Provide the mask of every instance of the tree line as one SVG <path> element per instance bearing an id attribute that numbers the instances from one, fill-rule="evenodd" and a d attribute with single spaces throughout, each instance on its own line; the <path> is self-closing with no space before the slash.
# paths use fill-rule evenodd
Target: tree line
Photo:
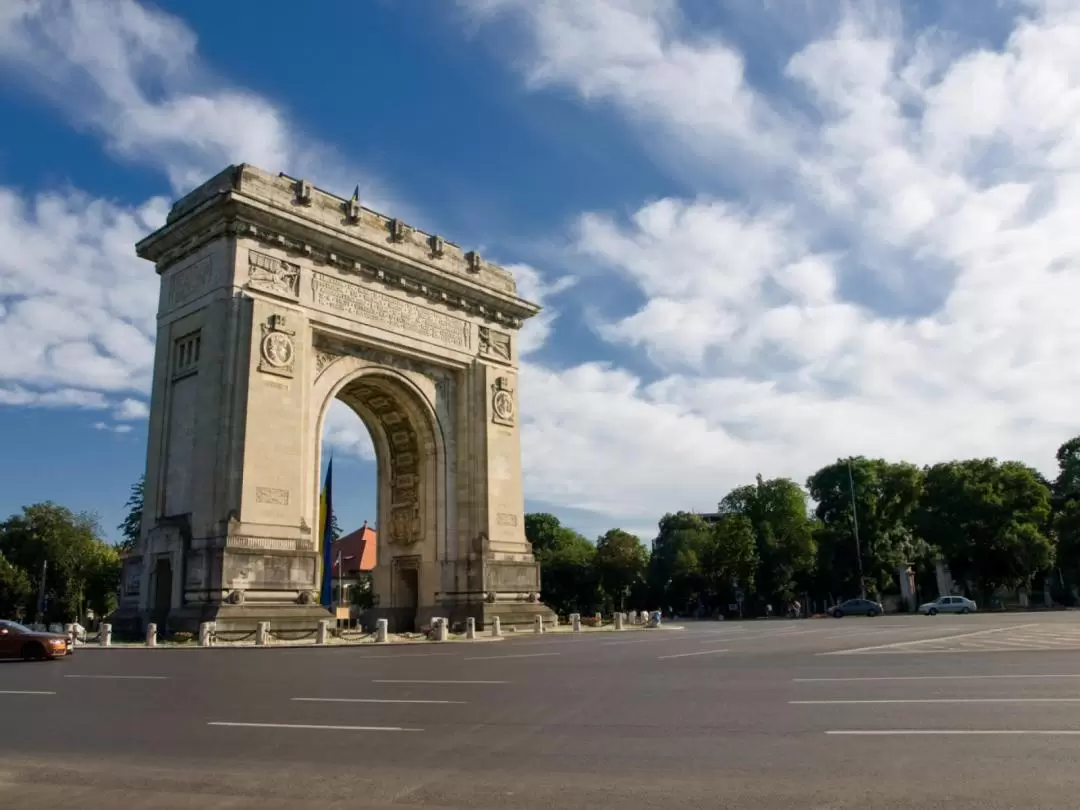
<path id="1" fill-rule="evenodd" d="M 1051 481 L 1026 464 L 989 458 L 949 461 L 927 466 L 862 457 L 839 459 L 810 475 L 804 487 L 789 478 L 763 479 L 735 488 L 722 498 L 715 513 L 666 513 L 649 548 L 622 529 L 611 529 L 593 543 L 546 512 L 525 515 L 525 532 L 542 567 L 542 599 L 560 613 L 665 608 L 684 614 L 726 612 L 738 604 L 746 615 L 762 615 L 770 605 L 777 611 L 797 599 L 829 604 L 864 593 L 876 599 L 899 593 L 898 566 L 909 565 L 915 573 L 919 599 L 937 597 L 937 565 L 946 564 L 955 589 L 988 604 L 1001 592 L 1049 585 L 1054 601 L 1074 605 L 1080 580 L 1080 440 L 1077 436 L 1057 449 L 1058 475 Z"/>

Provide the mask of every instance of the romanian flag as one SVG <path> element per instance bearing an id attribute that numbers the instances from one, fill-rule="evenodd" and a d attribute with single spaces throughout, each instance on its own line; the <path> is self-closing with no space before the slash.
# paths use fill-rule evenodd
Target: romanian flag
<path id="1" fill-rule="evenodd" d="M 322 578 L 320 596 L 320 602 L 324 607 L 331 608 L 332 600 L 332 549 L 333 539 L 332 528 L 333 522 L 332 499 L 332 455 L 331 457 L 320 499 L 320 530 L 322 534 Z"/>

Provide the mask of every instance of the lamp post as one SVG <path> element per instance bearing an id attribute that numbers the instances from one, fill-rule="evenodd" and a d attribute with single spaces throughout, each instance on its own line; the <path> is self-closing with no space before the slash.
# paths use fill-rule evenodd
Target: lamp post
<path id="1" fill-rule="evenodd" d="M 858 530 L 858 525 L 851 459 L 850 456 L 847 462 L 847 466 L 849 477 L 849 487 L 852 509 L 853 532 L 857 555 L 857 561 L 861 598 L 866 600 L 866 590 L 862 564 L 861 551 Z"/>
<path id="2" fill-rule="evenodd" d="M 338 569 L 338 583 L 339 587 L 338 602 L 339 609 L 344 604 L 343 578 L 343 560 L 351 560 L 355 559 L 355 555 L 342 556 L 340 549 L 337 554 L 336 565 Z"/>

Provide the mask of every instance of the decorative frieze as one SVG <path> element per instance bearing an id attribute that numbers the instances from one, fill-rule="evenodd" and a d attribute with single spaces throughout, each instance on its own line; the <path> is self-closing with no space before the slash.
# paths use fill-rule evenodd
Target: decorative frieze
<path id="1" fill-rule="evenodd" d="M 299 265 L 251 249 L 248 253 L 249 271 L 248 288 L 295 300 L 299 298 L 299 288 L 301 269 Z"/>
<path id="2" fill-rule="evenodd" d="M 315 306 L 338 312 L 346 316 L 369 321 L 393 331 L 398 331 L 423 337 L 457 349 L 469 349 L 470 324 L 462 319 L 421 306 L 324 273 L 314 272 L 312 276 L 312 295 Z"/>

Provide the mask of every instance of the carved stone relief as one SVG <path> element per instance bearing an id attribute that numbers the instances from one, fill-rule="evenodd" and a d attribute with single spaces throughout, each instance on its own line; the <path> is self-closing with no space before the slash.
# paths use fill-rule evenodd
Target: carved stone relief
<path id="1" fill-rule="evenodd" d="M 248 286 L 254 289 L 295 300 L 299 299 L 300 266 L 254 250 L 249 250 L 249 273 Z"/>
<path id="2" fill-rule="evenodd" d="M 289 503 L 290 490 L 285 489 L 266 487 L 256 487 L 256 502 L 265 504 L 287 506 Z"/>
<path id="3" fill-rule="evenodd" d="M 492 387 L 492 418 L 494 423 L 510 426 L 514 424 L 515 408 L 513 394 L 513 389 L 509 387 L 509 378 L 502 376 L 496 378 L 495 383 Z"/>
<path id="4" fill-rule="evenodd" d="M 511 339 L 510 335 L 494 330 L 488 327 L 480 326 L 479 331 L 479 353 L 505 362 L 511 362 Z"/>
<path id="5" fill-rule="evenodd" d="M 294 376 L 295 352 L 294 336 L 296 332 L 287 328 L 287 322 L 284 316 L 275 314 L 270 316 L 267 323 L 261 324 L 262 336 L 260 343 L 260 361 L 258 369 L 262 372 L 290 378 Z"/>

